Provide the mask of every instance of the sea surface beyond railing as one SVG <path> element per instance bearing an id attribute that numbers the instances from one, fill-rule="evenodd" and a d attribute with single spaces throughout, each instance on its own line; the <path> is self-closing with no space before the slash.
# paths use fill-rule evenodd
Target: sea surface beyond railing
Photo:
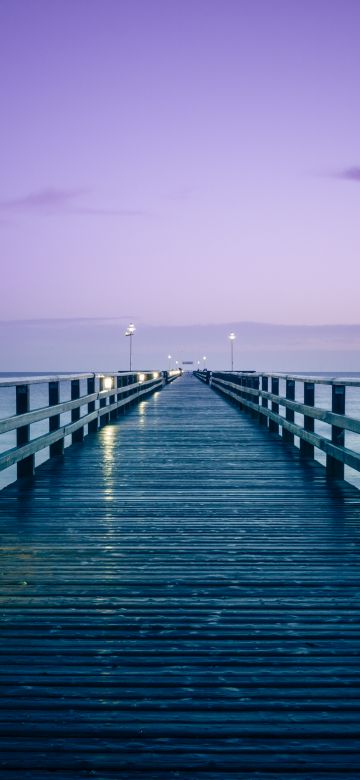
<path id="1" fill-rule="evenodd" d="M 282 434 L 283 441 L 291 444 L 298 443 L 302 455 L 313 458 L 320 452 L 319 460 L 326 466 L 329 476 L 338 479 L 345 479 L 345 466 L 351 470 L 352 475 L 360 471 L 360 416 L 360 378 L 331 377 L 250 372 L 220 372 L 198 371 L 194 374 L 200 379 L 238 404 L 239 408 L 250 412 L 273 433 Z M 353 402 L 354 416 L 347 414 L 347 393 L 357 390 L 357 404 Z M 324 396 L 318 400 L 319 388 L 328 387 L 331 393 L 329 409 L 319 404 L 324 403 Z M 357 476 L 349 479 L 360 488 L 360 480 Z"/>
<path id="2" fill-rule="evenodd" d="M 16 465 L 16 472 L 0 483 L 0 487 L 17 478 L 33 476 L 35 466 L 49 458 L 63 456 L 65 446 L 77 442 L 82 442 L 86 434 L 94 432 L 110 421 L 115 419 L 119 413 L 148 394 L 158 389 L 179 376 L 180 371 L 86 373 L 7 378 L 0 380 L 0 405 L 0 471 L 9 470 Z M 32 394 L 41 389 L 36 400 L 32 399 Z M 35 455 L 40 455 L 40 460 L 35 462 Z M 5 401 L 1 397 L 5 393 Z"/>

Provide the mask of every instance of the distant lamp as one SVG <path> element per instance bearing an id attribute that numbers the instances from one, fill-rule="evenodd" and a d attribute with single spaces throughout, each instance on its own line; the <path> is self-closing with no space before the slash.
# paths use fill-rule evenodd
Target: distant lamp
<path id="1" fill-rule="evenodd" d="M 236 338 L 236 336 L 234 332 L 231 332 L 228 337 L 230 341 L 231 353 L 231 371 L 233 371 L 233 350 L 234 342 Z"/>
<path id="2" fill-rule="evenodd" d="M 170 353 L 168 356 L 169 365 L 168 367 L 170 371 L 171 369 L 171 361 L 172 357 Z"/>
<path id="3" fill-rule="evenodd" d="M 207 357 L 205 356 L 203 356 L 203 366 L 204 370 L 206 369 L 206 365 Z"/>
<path id="4" fill-rule="evenodd" d="M 138 380 L 141 384 L 142 383 L 145 381 L 145 375 L 144 373 L 140 373 L 138 376 Z"/>
<path id="5" fill-rule="evenodd" d="M 159 378 L 159 374 L 158 372 L 154 372 L 153 375 L 153 379 L 157 379 Z"/>
<path id="6" fill-rule="evenodd" d="M 105 377 L 104 380 L 104 389 L 107 390 L 111 390 L 113 387 L 113 378 L 111 377 Z"/>
<path id="7" fill-rule="evenodd" d="M 131 372 L 132 366 L 132 338 L 135 333 L 136 329 L 134 323 L 130 323 L 127 328 L 125 332 L 125 336 L 130 338 L 129 345 L 129 369 Z"/>

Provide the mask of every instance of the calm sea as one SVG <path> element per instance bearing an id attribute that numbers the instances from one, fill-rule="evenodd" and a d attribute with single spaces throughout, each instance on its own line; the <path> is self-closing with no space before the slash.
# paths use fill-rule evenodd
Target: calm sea
<path id="1" fill-rule="evenodd" d="M 15 414 L 15 387 L 5 388 L 0 387 L 0 418 L 4 418 Z M 46 406 L 48 402 L 48 386 L 45 382 L 30 386 L 30 405 L 32 410 Z M 346 414 L 360 420 L 360 387 L 349 387 L 346 392 Z M 325 409 L 331 409 L 331 387 L 324 385 L 316 385 L 316 391 L 315 401 L 316 405 Z M 16 442 L 16 433 L 13 431 L 8 433 L 0 435 L 0 453 L 15 446 Z M 16 479 L 16 466 L 12 467 L 0 472 L 0 489 Z M 345 446 L 360 453 L 360 436 L 346 431 L 345 436 Z M 31 425 L 31 439 L 48 432 L 48 421 L 42 421 Z M 348 481 L 360 488 L 360 473 L 346 467 L 345 476 Z M 331 439 L 331 430 L 329 425 L 315 420 L 315 431 Z M 60 401 L 70 400 L 70 382 L 64 380 L 60 385 Z M 41 374 L 19 373 L 13 374 L 0 372 L 0 379 L 12 379 L 35 376 L 41 376 Z M 35 462 L 38 466 L 49 458 L 48 448 L 35 455 Z M 302 383 L 298 382 L 296 386 L 296 400 L 302 401 Z M 344 377 L 344 373 L 330 372 L 318 374 L 323 377 Z M 64 425 L 71 421 L 70 412 L 61 415 L 60 424 Z M 325 455 L 316 449 L 316 459 L 325 464 Z M 80 394 L 86 394 L 86 380 L 80 380 Z M 280 380 L 280 394 L 285 395 L 285 382 Z M 347 374 L 346 378 L 360 378 L 360 372 Z M 302 424 L 303 419 L 301 415 L 295 415 L 295 422 Z M 64 446 L 69 446 L 72 438 L 68 436 Z M 82 416 L 88 412 L 86 406 L 81 409 Z M 280 406 L 280 413 L 285 416 L 285 409 Z M 85 435 L 88 429 L 85 425 Z M 299 446 L 299 440 L 294 442 Z M 300 373 L 305 376 L 305 371 Z"/>

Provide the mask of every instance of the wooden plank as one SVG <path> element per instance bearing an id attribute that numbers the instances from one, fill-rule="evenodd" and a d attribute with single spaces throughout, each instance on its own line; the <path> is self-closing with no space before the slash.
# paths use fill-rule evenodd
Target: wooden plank
<path id="1" fill-rule="evenodd" d="M 32 376 L 20 378 L 16 377 L 8 379 L 0 379 L 0 388 L 5 387 L 11 387 L 24 385 L 41 384 L 47 384 L 51 381 L 70 381 L 73 379 L 85 379 L 94 375 L 86 373 L 87 374 L 56 374 Z"/>
<path id="2" fill-rule="evenodd" d="M 0 434 L 16 429 L 21 426 L 25 425 L 29 425 L 34 423 L 81 407 L 92 403 L 100 398 L 100 392 L 94 392 L 72 400 L 62 402 L 49 408 L 49 406 L 30 411 L 26 413 L 12 416 L 0 420 Z M 160 383 L 162 380 L 148 380 L 147 382 L 134 384 L 134 387 L 152 386 L 154 382 Z M 114 390 L 101 390 L 101 398 L 106 398 L 114 394 Z M 115 392 L 124 395 L 127 391 L 120 389 Z M 94 382 L 93 376 L 87 381 Z"/>
<path id="3" fill-rule="evenodd" d="M 0 526 L 2 541 L 0 680 L 0 772 L 5 779 L 49 780 L 50 776 L 70 780 L 80 777 L 207 780 L 262 778 L 268 780 L 358 779 L 360 768 L 360 700 L 359 493 L 346 483 L 328 481 L 321 465 L 303 458 L 197 379 L 187 376 L 132 409 L 128 415 L 68 451 L 66 459 L 44 463 L 31 487 L 14 484 L 0 493 Z"/>
<path id="4" fill-rule="evenodd" d="M 66 381 L 87 379 L 93 377 L 100 378 L 98 377 L 111 375 L 115 376 L 132 377 L 137 376 L 139 372 L 113 372 L 111 371 L 100 374 L 96 373 L 58 374 L 43 375 L 24 377 L 22 378 L 16 377 L 8 379 L 0 379 L 0 387 L 11 387 L 23 385 L 42 384 L 47 384 L 51 381 L 57 381 L 59 382 Z M 151 372 L 153 376 L 155 373 L 162 373 L 160 372 Z"/>
<path id="5" fill-rule="evenodd" d="M 272 411 L 274 415 L 269 417 L 269 431 L 275 433 L 279 433 L 278 415 L 279 409 L 279 405 L 277 401 L 278 400 L 273 400 L 271 405 Z M 271 379 L 271 383 L 272 395 L 277 399 L 279 396 L 279 379 L 273 376 Z"/>
<path id="6" fill-rule="evenodd" d="M 116 408 L 125 407 L 134 399 L 125 398 L 120 401 L 91 413 L 84 416 L 78 420 L 61 427 L 59 430 L 40 436 L 21 446 L 15 447 L 0 454 L 0 471 L 17 463 L 43 449 L 50 446 L 66 436 L 71 435 L 84 425 L 89 424 L 93 421 L 99 419 L 103 415 Z M 154 390 L 162 387 L 162 380 L 152 380 L 154 381 L 138 386 L 144 388 L 141 390 L 137 390 L 138 385 L 134 385 L 138 398 L 148 394 Z M 108 393 L 108 391 L 103 392 Z"/>
<path id="7" fill-rule="evenodd" d="M 286 400 L 293 402 L 295 401 L 295 381 L 290 379 L 286 379 Z M 290 432 L 285 428 L 283 430 L 283 439 L 289 443 L 294 444 L 294 434 Z M 295 419 L 295 415 L 294 411 L 287 406 L 286 409 L 286 418 L 289 423 L 294 423 Z"/>
<path id="8" fill-rule="evenodd" d="M 338 419 L 341 419 L 341 414 L 345 419 L 346 397 L 346 390 L 345 385 L 336 385 L 332 387 L 332 410 Z M 340 462 L 328 453 L 326 461 L 326 466 L 329 476 L 338 479 L 344 479 L 344 464 Z M 332 442 L 338 447 L 345 447 L 345 432 L 343 426 L 336 424 L 332 426 Z"/>
<path id="9" fill-rule="evenodd" d="M 48 392 L 49 407 L 58 407 L 60 400 L 60 386 L 59 382 L 52 382 L 54 381 L 50 382 L 49 381 Z M 62 457 L 64 453 L 64 440 L 63 438 L 50 445 L 49 451 L 50 457 Z M 60 427 L 60 414 L 49 416 L 49 432 L 57 431 Z"/>
<path id="10" fill-rule="evenodd" d="M 313 382 L 307 381 L 303 383 L 304 405 L 310 407 L 314 407 L 315 403 L 315 386 Z M 314 444 L 309 439 L 302 436 L 300 439 L 300 453 L 304 456 L 314 458 Z M 303 428 L 307 434 L 314 435 L 315 426 L 314 419 L 311 415 L 304 414 Z"/>
<path id="11" fill-rule="evenodd" d="M 255 396 L 259 396 L 264 399 L 272 401 L 279 405 L 283 406 L 296 413 L 302 414 L 338 427 L 356 433 L 360 433 L 360 420 L 346 415 L 337 414 L 332 411 L 291 400 L 263 389 L 255 390 L 251 388 L 247 388 L 247 393 Z M 213 381 L 216 381 L 235 390 L 239 388 L 239 385 L 233 382 L 214 377 Z M 267 377 L 263 377 L 263 381 L 267 382 Z M 294 380 L 286 380 L 290 382 Z"/>
<path id="12" fill-rule="evenodd" d="M 9 431 L 14 430 L 22 425 L 29 425 L 67 412 L 77 408 L 97 399 L 98 397 L 98 393 L 94 393 L 75 400 L 62 402 L 55 405 L 40 408 L 18 416 L 13 416 L 0 420 L 0 433 L 4 433 Z"/>
<path id="13" fill-rule="evenodd" d="M 84 438 L 84 425 L 76 425 L 72 433 L 72 443 L 81 443 Z M 80 379 L 75 379 L 71 381 L 71 400 L 80 400 Z M 81 407 L 77 406 L 71 410 L 71 420 L 72 424 L 77 423 L 80 419 L 80 415 Z"/>
<path id="14" fill-rule="evenodd" d="M 309 381 L 315 384 L 322 384 L 330 386 L 339 384 L 351 387 L 360 387 L 360 380 L 351 378 L 346 376 L 341 377 L 337 376 L 331 377 L 326 377 L 305 375 L 278 373 L 259 373 L 254 371 L 252 372 L 228 372 L 230 376 L 238 375 L 244 377 L 248 376 L 251 377 L 257 376 L 260 378 L 264 376 L 271 379 L 272 377 L 285 380 L 287 379 L 299 382 Z"/>
<path id="15" fill-rule="evenodd" d="M 88 407 L 87 409 L 88 415 L 94 413 L 96 408 L 96 400 L 98 395 L 95 391 L 95 376 L 87 378 L 87 387 Z M 97 432 L 98 428 L 98 418 L 96 418 L 91 420 L 88 424 L 88 434 L 92 433 Z"/>
<path id="16" fill-rule="evenodd" d="M 20 416 L 29 412 L 30 406 L 30 389 L 28 384 L 24 384 L 16 387 L 16 414 Z M 20 478 L 29 477 L 33 476 L 35 467 L 33 454 L 31 452 L 17 464 L 17 477 Z M 16 444 L 19 449 L 27 446 L 30 439 L 30 426 L 25 424 L 17 428 L 16 435 Z"/>
<path id="17" fill-rule="evenodd" d="M 338 447 L 328 440 L 322 437 L 318 434 L 307 431 L 297 424 L 288 422 L 286 419 L 271 410 L 260 408 L 255 404 L 242 398 L 241 402 L 248 408 L 259 412 L 280 425 L 308 444 L 317 447 L 337 460 L 347 465 L 356 470 L 360 470 L 360 454 L 344 447 Z M 238 401 L 239 399 L 237 394 L 224 388 L 222 384 L 217 380 L 213 379 L 212 385 L 223 393 Z"/>

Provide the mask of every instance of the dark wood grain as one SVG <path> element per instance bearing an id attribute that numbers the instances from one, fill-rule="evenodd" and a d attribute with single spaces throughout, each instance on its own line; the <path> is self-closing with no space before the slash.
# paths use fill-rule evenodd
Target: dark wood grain
<path id="1" fill-rule="evenodd" d="M 279 427 L 293 435 L 300 437 L 300 452 L 307 457 L 314 457 L 314 446 L 325 452 L 331 459 L 327 464 L 331 464 L 335 460 L 360 472 L 360 456 L 358 452 L 341 445 L 344 439 L 343 430 L 351 428 L 355 432 L 359 432 L 360 421 L 345 416 L 340 426 L 338 422 L 340 415 L 318 410 L 310 406 L 314 393 L 314 384 L 310 382 L 304 382 L 304 395 L 308 400 L 308 404 L 296 404 L 273 393 L 265 393 L 266 398 L 273 398 L 272 409 L 259 405 L 257 396 L 264 396 L 264 391 L 246 387 L 247 379 L 242 379 L 240 384 L 233 381 L 224 380 L 216 373 L 211 373 L 210 386 L 214 389 L 224 394 L 225 397 L 235 400 L 239 409 L 246 408 L 251 413 L 255 412 L 257 417 L 262 415 L 268 422 L 269 430 L 278 434 Z M 340 441 L 340 447 L 322 435 L 314 432 L 314 418 L 331 423 L 334 433 L 334 441 Z M 279 414 L 278 408 L 280 404 L 299 412 L 304 414 L 304 427 L 290 421 Z M 344 469 L 327 468 L 328 475 L 338 479 L 343 479 Z M 275 376 L 272 380 L 272 385 L 279 380 Z M 256 401 L 251 400 L 252 395 L 256 396 Z M 232 374 L 232 380 L 237 377 Z M 312 409 L 312 415 L 307 413 Z"/>
<path id="2" fill-rule="evenodd" d="M 271 780 L 359 778 L 360 762 L 359 492 L 345 483 L 327 481 L 325 470 L 313 460 L 307 461 L 197 379 L 186 376 L 133 407 L 129 414 L 69 449 L 65 458 L 50 461 L 39 468 L 36 481 L 14 484 L 0 493 L 2 544 L 0 714 L 1 778 L 40 780 L 89 778 L 176 778 L 216 780 L 259 778 Z"/>

